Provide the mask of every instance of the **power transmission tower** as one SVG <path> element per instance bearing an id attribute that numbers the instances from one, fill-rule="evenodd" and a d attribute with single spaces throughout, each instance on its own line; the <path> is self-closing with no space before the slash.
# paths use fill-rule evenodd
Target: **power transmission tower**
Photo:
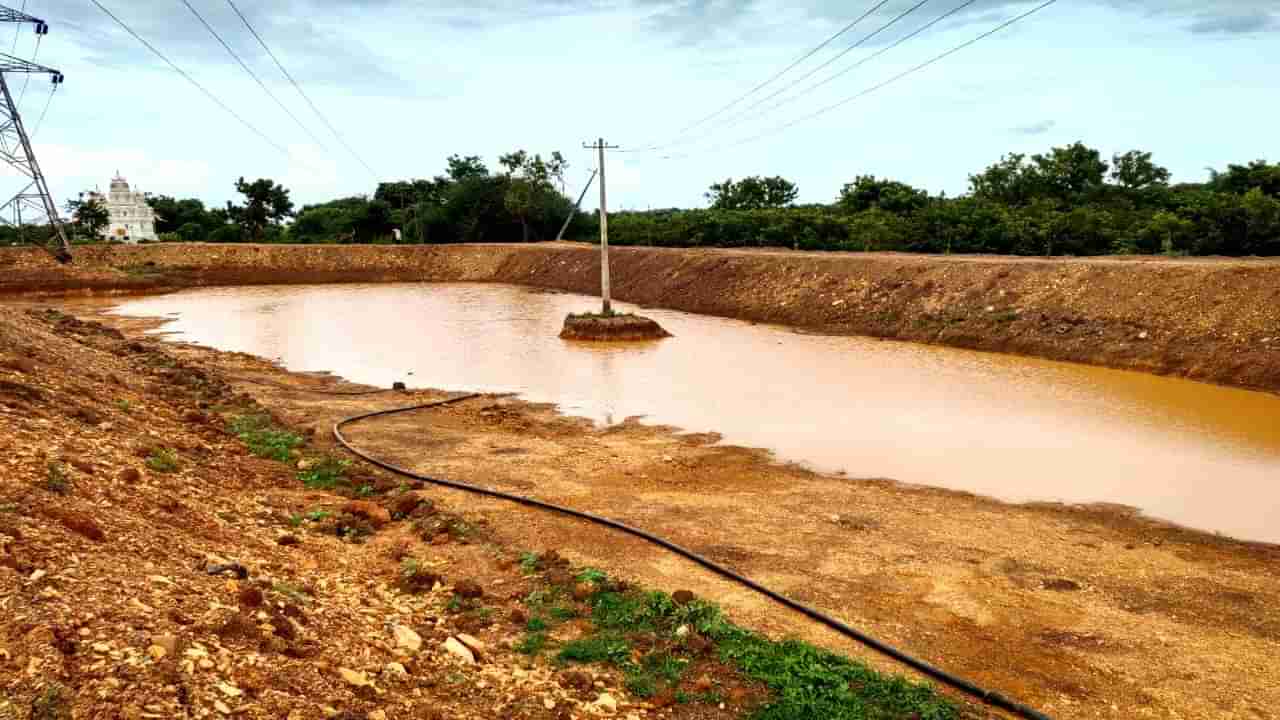
<path id="1" fill-rule="evenodd" d="M 618 145 L 607 145 L 601 137 L 595 144 L 583 144 L 584 148 L 598 150 L 599 160 L 600 206 L 599 210 L 602 271 L 601 275 L 602 289 L 602 314 L 607 316 L 612 315 L 610 285 L 610 272 L 608 250 L 607 194 L 605 168 L 605 150 L 610 149 L 616 149 Z"/>
<path id="2" fill-rule="evenodd" d="M 0 207 L 0 221 L 15 226 L 21 242 L 24 232 L 23 209 L 28 209 L 28 217 L 44 218 L 54 233 L 43 245 L 62 263 L 71 261 L 70 244 L 19 112 L 10 91 L 6 76 L 10 73 L 42 73 L 49 74 L 55 87 L 63 82 L 64 75 L 59 71 L 5 54 L 0 53 L 0 91 L 4 101 L 0 108 L 0 158 L 28 179 L 26 186 Z M 48 33 L 48 25 L 44 21 L 13 9 L 0 6 L 0 22 L 29 22 L 34 24 L 37 34 L 42 35 Z"/>

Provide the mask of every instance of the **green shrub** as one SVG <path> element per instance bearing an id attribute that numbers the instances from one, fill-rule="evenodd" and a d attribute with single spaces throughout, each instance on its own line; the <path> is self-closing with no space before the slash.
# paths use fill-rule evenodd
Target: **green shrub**
<path id="1" fill-rule="evenodd" d="M 246 414 L 231 419 L 228 423 L 229 430 L 241 440 L 255 456 L 286 462 L 292 458 L 294 450 L 304 444 L 303 438 L 299 435 L 276 426 L 267 414 Z"/>
<path id="2" fill-rule="evenodd" d="M 179 468 L 179 462 L 177 454 L 174 450 L 166 448 L 159 448 L 152 451 L 145 461 L 146 466 L 155 472 L 168 473 L 176 472 Z"/>
<path id="3" fill-rule="evenodd" d="M 321 458 L 312 460 L 310 465 L 304 470 L 299 471 L 298 478 L 305 486 L 311 489 L 332 489 L 346 482 L 345 472 L 351 465 L 350 461 L 325 456 Z"/>
<path id="4" fill-rule="evenodd" d="M 46 476 L 44 486 L 45 489 L 56 494 L 64 495 L 69 493 L 71 489 L 71 484 L 64 467 L 61 463 L 52 462 L 47 465 Z"/>

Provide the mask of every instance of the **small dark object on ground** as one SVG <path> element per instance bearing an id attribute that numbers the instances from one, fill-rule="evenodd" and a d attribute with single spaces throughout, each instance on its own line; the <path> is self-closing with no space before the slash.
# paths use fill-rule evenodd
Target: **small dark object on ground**
<path id="1" fill-rule="evenodd" d="M 631 314 L 596 315 L 592 314 L 575 315 L 571 314 L 566 317 L 560 338 L 570 340 L 607 341 L 632 341 L 661 339 L 671 336 L 659 324 L 648 318 Z"/>
<path id="2" fill-rule="evenodd" d="M 393 390 L 400 391 L 406 391 L 407 387 L 405 383 L 397 381 L 397 382 L 393 383 Z"/>
<path id="3" fill-rule="evenodd" d="M 209 565 L 206 569 L 206 573 L 210 575 L 219 575 L 227 573 L 232 573 L 239 579 L 243 580 L 247 578 L 249 574 L 246 568 L 238 563 L 228 563 L 226 564 L 219 564 Z"/>

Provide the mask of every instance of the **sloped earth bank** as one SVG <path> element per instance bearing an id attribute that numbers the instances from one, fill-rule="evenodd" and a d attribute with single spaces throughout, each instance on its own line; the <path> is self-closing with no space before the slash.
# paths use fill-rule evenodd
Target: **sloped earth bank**
<path id="1" fill-rule="evenodd" d="M 614 297 L 638 304 L 842 334 L 847 333 L 1027 355 L 1180 376 L 1226 384 L 1280 391 L 1280 261 L 1245 259 L 1051 259 L 796 252 L 761 250 L 702 250 L 618 248 L 611 255 Z M 141 247 L 77 247 L 75 265 L 60 266 L 39 249 L 0 248 L 0 293 L 137 292 L 211 285 L 400 281 L 465 281 L 510 283 L 591 294 L 599 291 L 599 253 L 590 246 L 551 243 L 536 245 L 375 246 L 313 246 L 168 244 Z"/>
<path id="2" fill-rule="evenodd" d="M 877 480 L 852 481 L 776 464 L 762 451 L 712 445 L 715 438 L 630 422 L 602 429 L 511 398 L 484 397 L 445 408 L 370 421 L 347 431 L 354 443 L 409 469 L 533 496 L 616 518 L 667 537 L 933 662 L 1062 718 L 1275 718 L 1280 696 L 1274 660 L 1280 647 L 1280 547 L 1237 542 L 1164 525 L 1109 508 L 1010 505 L 980 497 Z M 421 630 L 431 658 L 411 667 L 411 686 L 458 716 L 483 716 L 465 697 L 496 705 L 509 689 L 487 676 L 457 672 L 437 644 L 459 629 L 446 590 L 407 608 L 384 585 L 398 567 L 383 548 L 407 531 L 400 525 L 355 548 L 307 533 L 303 552 L 275 545 L 283 517 L 345 502 L 297 488 L 290 471 L 238 456 L 222 457 L 236 446 L 220 439 L 193 441 L 182 462 L 195 462 L 207 443 L 211 459 L 178 482 L 150 472 L 135 486 L 77 477 L 76 491 L 64 499 L 28 489 L 12 503 L 22 507 L 10 556 L 36 555 L 20 576 L 3 575 L 9 612 L 34 599 L 46 604 L 13 616 L 6 639 L 13 669 L 37 673 L 68 667 L 85 679 L 81 696 L 101 705 L 151 692 L 230 702 L 217 683 L 229 673 L 235 688 L 257 687 L 249 700 L 277 713 L 305 697 L 332 708 L 366 710 L 414 701 L 381 684 L 386 696 L 347 688 L 335 674 L 342 666 L 373 674 L 393 657 L 388 624 L 439 617 L 444 625 Z M 573 561 L 650 587 L 682 588 L 720 603 L 743 625 L 779 636 L 791 634 L 895 672 L 893 664 L 757 597 L 644 544 L 589 525 L 458 492 L 428 488 L 426 497 L 458 512 L 496 548 L 554 549 Z M 250 561 L 275 584 L 310 583 L 314 659 L 295 662 L 212 644 L 244 586 L 201 574 L 210 553 Z M 263 360 L 188 346 L 170 346 L 183 365 L 232 382 L 295 427 L 312 428 L 318 447 L 336 418 L 420 401 L 416 395 L 328 396 L 308 392 L 332 380 L 286 373 Z M 23 426 L 13 414 L 0 414 L 6 436 L 51 455 L 102 453 L 120 433 L 173 432 L 178 417 L 157 427 L 150 411 L 141 418 L 110 417 L 120 428 L 66 432 L 66 420 Z M 156 633 L 185 632 L 161 615 L 136 608 L 135 599 L 149 608 L 180 607 L 215 665 L 167 690 L 141 657 Z M 468 547 L 451 543 L 410 552 L 450 578 L 474 573 L 487 587 L 529 589 L 520 573 L 503 575 Z M 78 510 L 102 522 L 109 540 L 99 545 L 48 522 L 60 508 Z M 8 494 L 42 480 L 45 460 L 22 450 L 8 454 L 22 479 Z M 65 378 L 64 396 L 114 398 L 84 373 Z M 520 709 L 535 714 L 542 687 L 567 704 L 549 677 L 529 671 L 534 700 Z M 79 605 L 78 616 L 48 614 L 89 588 L 102 605 Z M 63 657 L 57 639 L 83 626 L 83 654 Z M 752 685 L 729 680 L 744 705 L 729 703 L 724 713 L 746 713 Z M 123 366 L 113 371 L 143 393 L 158 381 L 132 377 Z M 131 333 L 153 325 L 116 318 L 109 320 Z M 660 712 L 720 712 L 705 703 Z M 656 712 L 642 703 L 619 714 Z M 602 679 L 611 694 L 620 679 Z"/>
<path id="3" fill-rule="evenodd" d="M 687 591 L 648 595 L 625 580 L 640 577 L 679 582 L 615 563 L 616 575 L 570 564 L 547 537 L 531 537 L 527 518 L 421 488 L 336 458 L 327 435 L 328 419 L 379 403 L 424 402 L 433 393 L 401 393 L 364 398 L 318 396 L 292 389 L 334 385 L 322 378 L 287 375 L 258 359 L 129 339 L 113 328 L 58 312 L 0 307 L 0 718 L 19 720 L 236 718 L 312 720 L 659 718 L 726 719 L 782 708 L 769 717 L 893 717 L 947 720 L 968 712 L 923 687 L 877 676 L 830 654 L 764 640 L 724 622 L 713 608 Z M 593 557 L 580 546 L 572 557 Z"/>

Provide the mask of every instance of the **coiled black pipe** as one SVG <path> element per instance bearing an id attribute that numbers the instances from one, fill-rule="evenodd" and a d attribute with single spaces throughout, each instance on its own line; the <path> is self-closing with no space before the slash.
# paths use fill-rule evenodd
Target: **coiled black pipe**
<path id="1" fill-rule="evenodd" d="M 823 612 L 788 598 L 703 556 L 653 534 L 608 518 L 527 497 L 460 482 L 435 478 L 406 470 L 374 457 L 352 445 L 341 432 L 342 428 L 368 419 L 445 406 L 476 398 L 480 394 L 468 394 L 446 400 L 361 414 L 340 420 L 333 427 L 334 438 L 343 448 L 369 463 L 400 476 L 445 487 L 502 499 L 580 519 L 617 530 L 644 540 L 683 557 L 723 577 L 745 586 L 841 634 L 881 653 L 945 685 L 992 706 L 1030 720 L 1051 720 L 1047 715 L 993 691 L 987 690 L 963 678 L 957 677 L 866 634 Z"/>

